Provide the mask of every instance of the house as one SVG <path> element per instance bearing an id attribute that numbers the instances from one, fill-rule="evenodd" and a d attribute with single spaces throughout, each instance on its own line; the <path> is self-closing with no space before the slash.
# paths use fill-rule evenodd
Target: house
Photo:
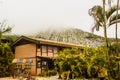
<path id="1" fill-rule="evenodd" d="M 13 60 L 13 64 L 14 62 L 17 66 L 17 68 L 28 68 L 30 71 L 32 76 L 33 75 L 37 75 L 43 72 L 47 69 L 48 70 L 54 69 L 55 67 L 54 61 L 57 57 L 58 56 L 58 52 L 66 48 L 70 48 L 75 47 L 82 48 L 81 46 L 77 45 L 70 44 L 66 43 L 58 42 L 47 40 L 37 38 L 33 38 L 24 36 L 21 36 L 20 38 L 16 40 L 12 46 L 14 54 L 15 54 L 15 59 Z"/>

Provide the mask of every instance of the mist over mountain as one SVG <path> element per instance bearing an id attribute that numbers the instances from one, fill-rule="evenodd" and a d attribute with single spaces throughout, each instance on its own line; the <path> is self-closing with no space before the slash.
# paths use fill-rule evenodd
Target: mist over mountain
<path id="1" fill-rule="evenodd" d="M 37 38 L 41 38 L 54 41 L 68 43 L 79 45 L 84 46 L 94 47 L 98 46 L 103 45 L 104 41 L 104 38 L 100 36 L 95 35 L 91 33 L 86 32 L 76 28 L 63 28 L 57 29 L 59 28 L 55 29 L 57 28 L 51 28 L 49 29 L 44 30 L 46 31 L 41 31 L 37 33 L 35 37 Z"/>

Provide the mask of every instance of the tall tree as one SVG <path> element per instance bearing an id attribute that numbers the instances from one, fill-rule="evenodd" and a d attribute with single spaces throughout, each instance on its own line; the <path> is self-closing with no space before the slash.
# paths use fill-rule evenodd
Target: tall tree
<path id="1" fill-rule="evenodd" d="M 105 6 L 104 6 L 105 2 L 106 1 L 102 0 L 104 1 L 103 4 L 104 7 L 102 7 L 98 5 L 97 6 L 93 6 L 93 7 L 89 9 L 89 15 L 93 17 L 94 21 L 94 26 L 92 28 L 92 32 L 96 29 L 98 32 L 99 30 L 99 29 L 101 26 L 104 30 L 105 44 L 106 48 L 108 45 L 107 38 L 107 34 L 106 27 L 108 27 L 116 23 L 116 22 L 120 22 L 120 14 L 117 15 L 119 15 L 117 21 L 116 19 L 116 15 L 112 14 L 116 11 L 117 11 L 117 7 L 115 6 L 110 7 L 109 9 L 105 11 Z M 120 8 L 120 7 L 118 8 L 119 10 Z"/>
<path id="2" fill-rule="evenodd" d="M 0 77 L 9 76 L 10 74 L 9 70 L 10 72 L 10 65 L 13 58 L 13 55 L 10 47 L 8 43 L 2 43 L 1 39 L 2 39 L 3 34 L 11 31 L 11 27 L 8 26 L 6 22 L 7 21 L 4 21 L 0 23 Z"/>
<path id="3" fill-rule="evenodd" d="M 105 47 L 108 47 L 107 35 L 106 26 L 106 18 L 105 5 L 105 0 L 103 0 L 103 8 L 102 12 L 103 16 L 103 21 L 104 33 L 105 43 Z"/>
<path id="4" fill-rule="evenodd" d="M 119 6 L 119 0 L 117 0 L 117 4 L 116 8 L 117 6 L 116 16 L 116 22 L 118 19 L 118 17 L 119 16 L 120 16 L 120 15 L 119 15 L 118 14 Z M 116 23 L 116 30 L 115 28 L 116 32 L 115 30 L 116 39 L 116 43 L 118 46 L 118 38 L 117 34 L 118 30 L 117 32 L 118 28 L 117 30 L 118 24 L 117 22 Z"/>
<path id="5" fill-rule="evenodd" d="M 105 42 L 104 46 L 105 46 L 107 50 L 106 51 L 106 57 L 109 61 L 108 48 L 107 33 L 106 28 L 118 22 L 120 22 L 120 14 L 117 15 L 119 15 L 116 21 L 116 14 L 112 14 L 117 11 L 119 8 L 120 10 L 120 6 L 117 10 L 117 7 L 116 6 L 112 6 L 107 10 L 105 10 L 105 0 L 103 0 L 103 7 L 97 5 L 97 6 L 92 7 L 89 11 L 90 16 L 92 16 L 95 22 L 93 27 L 92 30 L 93 32 L 95 28 L 98 32 L 100 26 L 101 27 L 102 27 L 104 31 L 104 39 L 105 37 L 104 41 L 105 39 L 104 44 Z"/>

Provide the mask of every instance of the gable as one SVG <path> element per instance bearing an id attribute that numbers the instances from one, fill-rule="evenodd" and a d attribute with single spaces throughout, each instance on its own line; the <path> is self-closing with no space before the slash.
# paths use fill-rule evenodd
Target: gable
<path id="1" fill-rule="evenodd" d="M 39 42 L 36 40 L 34 40 L 24 36 L 21 36 L 20 38 L 15 41 L 12 45 L 13 48 L 17 46 L 22 45 L 34 43 L 35 44 Z"/>
<path id="2" fill-rule="evenodd" d="M 29 44 L 34 43 L 34 42 L 23 39 L 19 41 L 14 45 L 17 46 L 27 44 Z"/>

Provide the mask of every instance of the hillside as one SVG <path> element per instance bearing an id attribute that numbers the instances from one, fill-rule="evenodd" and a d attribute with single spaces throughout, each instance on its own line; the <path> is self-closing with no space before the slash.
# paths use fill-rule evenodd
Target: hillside
<path id="1" fill-rule="evenodd" d="M 61 42 L 70 43 L 83 46 L 95 47 L 98 46 L 103 45 L 104 39 L 104 38 L 90 33 L 82 31 L 82 30 L 74 28 L 66 28 L 68 29 L 59 30 L 51 29 L 44 31 L 38 33 L 35 37 L 39 38 L 43 38 L 44 39 L 56 41 Z"/>
<path id="2" fill-rule="evenodd" d="M 49 40 L 60 42 L 68 43 L 78 45 L 84 46 L 95 47 L 100 46 L 104 44 L 104 38 L 100 36 L 90 33 L 83 31 L 79 29 L 73 28 L 60 28 L 54 29 L 56 28 L 49 28 L 51 29 L 47 29 L 43 31 L 40 30 L 40 32 L 36 34 L 32 35 L 24 35 L 26 36 L 40 38 L 44 39 Z M 2 39 L 7 38 L 5 39 L 9 39 L 11 43 L 12 43 L 21 36 L 19 35 L 4 35 Z M 108 38 L 108 40 L 110 44 L 114 42 L 115 42 L 115 38 Z M 118 41 L 120 42 L 120 38 Z"/>

